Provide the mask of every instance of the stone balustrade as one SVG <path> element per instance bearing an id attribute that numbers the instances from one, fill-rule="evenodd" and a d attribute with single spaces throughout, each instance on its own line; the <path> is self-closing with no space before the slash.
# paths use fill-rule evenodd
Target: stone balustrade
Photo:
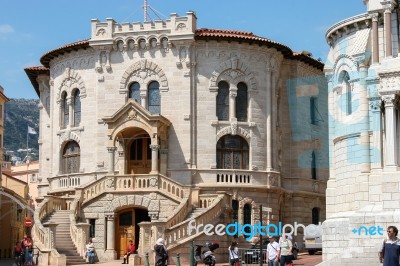
<path id="1" fill-rule="evenodd" d="M 166 244 L 171 248 L 178 244 L 178 239 L 181 243 L 185 241 L 184 239 L 190 238 L 195 236 L 197 232 L 188 232 L 189 223 L 191 223 L 194 227 L 198 224 L 206 224 L 211 223 L 225 210 L 226 200 L 227 195 L 223 194 L 218 196 L 214 201 L 207 211 L 194 218 L 193 217 L 194 222 L 191 220 L 187 220 L 180 223 L 166 230 L 165 231 L 165 236 Z M 198 233 L 201 234 L 202 232 Z"/>
<path id="2" fill-rule="evenodd" d="M 179 223 L 183 221 L 184 221 L 188 214 L 191 210 L 191 206 L 189 198 L 184 198 L 182 202 L 180 204 L 169 217 L 167 221 L 165 226 L 166 228 L 170 228 Z"/>
<path id="3" fill-rule="evenodd" d="M 34 218 L 35 222 L 32 229 L 32 236 L 36 245 L 41 249 L 46 250 L 52 250 L 54 247 L 53 233 L 49 227 L 44 227 L 42 223 L 43 219 L 54 211 L 57 210 L 63 210 L 67 209 L 67 203 L 65 199 L 49 196 L 45 196 L 44 200 L 40 203 L 34 214 Z"/>
<path id="4" fill-rule="evenodd" d="M 120 175 L 106 176 L 93 182 L 84 188 L 82 192 L 83 204 L 92 199 L 106 192 L 116 192 L 139 191 L 143 192 L 156 191 L 161 193 L 179 202 L 181 202 L 183 198 L 188 197 L 189 193 L 189 188 L 184 186 L 173 180 L 164 176 L 157 174 L 149 174 L 145 175 Z"/>
<path id="5" fill-rule="evenodd" d="M 280 172 L 268 171 L 270 172 L 262 171 L 256 171 L 236 169 L 213 169 L 211 170 L 198 170 L 193 180 L 193 183 L 200 186 L 223 187 L 227 186 L 231 187 L 236 185 L 241 187 L 244 186 L 249 186 L 253 187 L 256 186 L 279 187 L 281 183 L 280 176 Z"/>
<path id="6" fill-rule="evenodd" d="M 98 179 L 99 176 L 100 178 L 106 174 L 106 172 L 94 172 L 92 173 L 80 173 L 64 175 L 60 175 L 55 177 L 49 178 L 49 186 L 51 191 L 54 192 L 59 192 L 65 190 L 79 187 L 90 183 L 94 180 Z"/>

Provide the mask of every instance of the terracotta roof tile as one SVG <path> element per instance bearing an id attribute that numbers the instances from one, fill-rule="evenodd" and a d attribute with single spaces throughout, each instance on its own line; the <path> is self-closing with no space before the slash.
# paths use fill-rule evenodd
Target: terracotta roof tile
<path id="1" fill-rule="evenodd" d="M 36 79 L 37 79 L 37 76 L 41 74 L 49 74 L 50 72 L 48 67 L 42 66 L 29 66 L 31 67 L 26 67 L 24 70 L 31 82 L 31 83 L 35 89 L 36 92 L 39 97 L 40 94 L 39 89 L 39 85 Z"/>
<path id="2" fill-rule="evenodd" d="M 49 65 L 50 60 L 56 57 L 61 54 L 63 54 L 66 52 L 70 52 L 74 50 L 85 49 L 89 48 L 89 40 L 91 39 L 86 39 L 84 40 L 78 41 L 73 43 L 67 44 L 63 46 L 50 51 L 45 54 L 41 57 L 40 61 L 43 65 L 48 67 Z"/>

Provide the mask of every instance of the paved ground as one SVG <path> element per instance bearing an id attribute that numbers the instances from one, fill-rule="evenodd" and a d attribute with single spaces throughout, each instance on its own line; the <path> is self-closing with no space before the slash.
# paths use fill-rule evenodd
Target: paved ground
<path id="1" fill-rule="evenodd" d="M 305 253 L 301 253 L 300 255 L 299 253 L 298 259 L 293 261 L 294 265 L 301 266 L 314 266 L 321 262 L 322 262 L 322 256 L 319 252 L 315 255 L 309 255 Z M 96 263 L 96 265 L 109 266 L 117 266 L 121 265 L 122 261 L 120 260 L 115 260 L 117 261 L 107 262 L 102 262 Z M 12 266 L 13 264 L 13 260 L 6 260 L 2 259 L 1 261 L 0 259 L 0 266 Z M 228 264 L 217 264 L 217 266 L 228 266 Z M 80 265 L 75 265 L 78 266 L 88 266 L 88 264 L 82 264 Z M 187 265 L 180 265 L 183 266 L 189 266 Z M 264 266 L 268 266 L 265 263 Z M 203 264 L 198 265 L 203 266 Z M 256 266 L 258 265 L 253 265 Z"/>

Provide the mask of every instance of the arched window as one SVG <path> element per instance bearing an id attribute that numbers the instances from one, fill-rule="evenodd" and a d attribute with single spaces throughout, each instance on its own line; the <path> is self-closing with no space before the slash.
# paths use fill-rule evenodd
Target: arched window
<path id="1" fill-rule="evenodd" d="M 225 121 L 229 120 L 229 85 L 226 81 L 222 81 L 218 83 L 218 85 L 217 104 L 216 109 L 217 116 L 219 121 Z"/>
<path id="2" fill-rule="evenodd" d="M 236 115 L 237 121 L 239 121 L 243 122 L 247 121 L 248 98 L 247 86 L 245 83 L 241 82 L 237 85 L 237 87 L 236 106 Z"/>
<path id="3" fill-rule="evenodd" d="M 342 71 L 339 76 L 339 83 L 343 84 L 342 85 L 343 92 L 342 93 L 345 97 L 342 98 L 341 103 L 342 110 L 344 110 L 347 115 L 353 114 L 352 113 L 352 94 L 351 90 L 350 77 L 347 71 Z"/>
<path id="4" fill-rule="evenodd" d="M 129 98 L 132 99 L 133 99 L 139 104 L 141 103 L 140 90 L 140 84 L 137 82 L 135 82 L 131 84 L 129 90 Z"/>
<path id="5" fill-rule="evenodd" d="M 64 174 L 77 173 L 79 172 L 80 164 L 80 148 L 77 142 L 73 141 L 69 141 L 65 146 L 63 150 L 62 161 L 62 167 L 61 172 Z"/>
<path id="6" fill-rule="evenodd" d="M 245 139 L 239 136 L 226 135 L 219 140 L 217 144 L 217 168 L 222 169 L 248 169 L 249 165 L 249 148 L 248 144 Z"/>
<path id="7" fill-rule="evenodd" d="M 80 96 L 80 92 L 79 90 L 75 90 L 73 99 L 74 115 L 74 127 L 78 127 L 81 121 L 81 105 Z"/>
<path id="8" fill-rule="evenodd" d="M 311 175 L 313 180 L 316 180 L 317 178 L 316 159 L 316 155 L 315 151 L 312 152 L 311 165 Z"/>
<path id="9" fill-rule="evenodd" d="M 312 224 L 313 224 L 317 225 L 320 221 L 319 213 L 319 209 L 315 207 L 312 210 Z"/>
<path id="10" fill-rule="evenodd" d="M 159 87 L 159 83 L 155 81 L 154 81 L 150 83 L 148 87 L 148 111 L 154 114 L 159 114 L 160 112 L 160 103 L 161 103 Z"/>
<path id="11" fill-rule="evenodd" d="M 66 129 L 69 123 L 69 107 L 67 101 L 67 93 L 65 92 L 64 91 L 62 95 L 61 108 L 61 127 Z"/>
<path id="12" fill-rule="evenodd" d="M 251 205 L 247 203 L 246 203 L 243 208 L 243 224 L 252 224 L 251 221 Z M 245 229 L 246 233 L 250 233 L 250 227 L 247 226 Z"/>

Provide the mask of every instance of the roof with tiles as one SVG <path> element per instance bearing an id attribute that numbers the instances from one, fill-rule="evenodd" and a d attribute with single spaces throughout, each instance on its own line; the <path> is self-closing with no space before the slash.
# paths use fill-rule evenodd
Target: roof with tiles
<path id="1" fill-rule="evenodd" d="M 37 77 L 41 74 L 45 74 L 49 75 L 50 73 L 50 71 L 48 67 L 42 66 L 33 66 L 31 67 L 26 67 L 24 70 L 31 82 L 31 83 L 35 89 L 37 95 L 40 95 L 39 89 L 39 85 L 37 81 Z"/>
<path id="2" fill-rule="evenodd" d="M 234 41 L 260 45 L 260 46 L 264 45 L 269 48 L 274 48 L 283 54 L 285 58 L 298 60 L 310 65 L 320 70 L 323 70 L 324 64 L 307 54 L 294 52 L 288 47 L 272 40 L 255 35 L 251 32 L 231 30 L 210 29 L 206 28 L 198 28 L 195 33 L 195 40 L 201 40 Z M 43 55 L 40 60 L 43 66 L 24 68 L 27 75 L 39 96 L 38 85 L 36 79 L 37 75 L 42 74 L 49 73 L 49 66 L 51 60 L 63 54 L 82 49 L 86 49 L 90 48 L 89 41 L 90 39 L 83 40 L 68 44 L 48 52 Z"/>

